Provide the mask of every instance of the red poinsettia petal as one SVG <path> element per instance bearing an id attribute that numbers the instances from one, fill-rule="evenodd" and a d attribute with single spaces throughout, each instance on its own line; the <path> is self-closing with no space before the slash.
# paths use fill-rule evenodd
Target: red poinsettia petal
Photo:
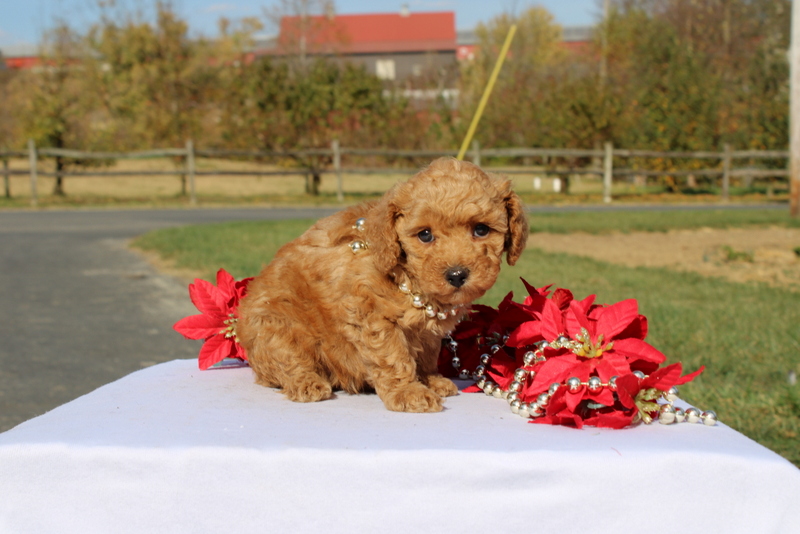
<path id="1" fill-rule="evenodd" d="M 682 372 L 682 363 L 675 363 L 656 370 L 641 381 L 640 385 L 641 389 L 655 388 L 665 392 L 678 381 Z"/>
<path id="2" fill-rule="evenodd" d="M 591 310 L 593 305 L 596 298 L 596 295 L 593 294 L 588 296 L 582 300 L 575 302 L 580 308 L 587 317 L 590 310 Z"/>
<path id="3" fill-rule="evenodd" d="M 602 333 L 605 337 L 605 341 L 609 341 L 625 330 L 631 323 L 639 317 L 638 308 L 638 302 L 634 299 L 626 299 L 603 309 L 597 321 L 596 330 L 598 334 Z"/>
<path id="4" fill-rule="evenodd" d="M 640 390 L 639 378 L 632 374 L 617 377 L 616 386 L 617 396 L 621 404 L 626 408 L 631 409 L 636 407 L 634 399 Z"/>
<path id="5" fill-rule="evenodd" d="M 483 393 L 483 390 L 476 385 L 477 384 L 473 384 L 460 391 L 467 393 Z"/>
<path id="6" fill-rule="evenodd" d="M 226 327 L 219 317 L 200 314 L 186 317 L 175 323 L 173 329 L 189 339 L 206 339 L 219 333 Z"/>
<path id="7" fill-rule="evenodd" d="M 536 373 L 531 388 L 531 393 L 539 393 L 547 390 L 553 382 L 562 383 L 571 376 L 579 376 L 581 363 L 577 356 L 570 352 L 567 352 L 560 356 L 549 358 L 541 366 Z M 588 371 L 586 374 L 588 379 Z"/>
<path id="8" fill-rule="evenodd" d="M 698 370 L 694 372 L 684 376 L 677 380 L 673 385 L 681 385 L 687 383 L 691 381 L 704 371 L 705 366 L 701 366 Z"/>
<path id="9" fill-rule="evenodd" d="M 612 350 L 604 353 L 595 366 L 597 373 L 603 382 L 607 382 L 612 376 L 621 376 L 633 372 L 626 358 Z"/>
<path id="10" fill-rule="evenodd" d="M 569 308 L 564 314 L 564 321 L 567 333 L 574 339 L 581 334 L 581 329 L 586 329 L 592 336 L 593 340 L 594 338 L 595 327 L 593 322 L 589 320 L 580 306 L 576 301 L 572 301 Z"/>
<path id="11" fill-rule="evenodd" d="M 233 312 L 237 300 L 237 296 L 235 288 L 235 280 L 225 269 L 220 269 L 217 273 L 217 282 L 216 291 L 214 297 L 218 305 L 227 315 Z"/>
<path id="12" fill-rule="evenodd" d="M 249 284 L 253 279 L 253 277 L 249 277 L 241 280 L 235 283 L 235 293 L 239 301 L 246 296 Z"/>
<path id="13" fill-rule="evenodd" d="M 551 415 L 549 414 L 532 420 L 529 422 L 536 424 L 545 424 L 558 425 L 582 429 L 584 422 L 580 416 L 567 410 Z"/>
<path id="14" fill-rule="evenodd" d="M 233 295 L 235 287 L 236 282 L 233 276 L 224 269 L 219 269 L 216 275 L 216 283 L 217 287 L 223 294 L 228 295 Z"/>
<path id="15" fill-rule="evenodd" d="M 579 404 L 583 401 L 586 390 L 586 386 L 582 386 L 575 392 L 566 392 L 565 398 L 567 409 L 571 412 L 575 412 Z"/>
<path id="16" fill-rule="evenodd" d="M 636 412 L 636 410 L 626 411 L 617 410 L 607 413 L 599 413 L 585 421 L 586 425 L 604 428 L 620 429 L 629 426 L 632 422 Z"/>
<path id="17" fill-rule="evenodd" d="M 249 361 L 247 356 L 246 351 L 238 342 L 233 342 L 233 349 L 230 357 L 238 358 L 244 361 Z"/>
<path id="18" fill-rule="evenodd" d="M 542 332 L 542 321 L 528 321 L 523 323 L 509 335 L 506 345 L 513 347 L 523 347 L 544 339 Z"/>
<path id="19" fill-rule="evenodd" d="M 553 285 L 551 284 L 538 289 L 528 283 L 524 278 L 520 278 L 530 296 L 534 298 L 538 296 L 546 297 L 550 294 L 549 289 Z"/>
<path id="20" fill-rule="evenodd" d="M 553 293 L 551 299 L 556 305 L 560 310 L 564 310 L 568 308 L 570 304 L 574 299 L 572 292 L 566 289 L 562 288 L 557 288 Z"/>
<path id="21" fill-rule="evenodd" d="M 545 340 L 550 341 L 556 340 L 565 330 L 563 314 L 556 304 L 549 300 L 547 300 L 543 306 L 542 315 L 542 334 Z"/>
<path id="22" fill-rule="evenodd" d="M 219 291 L 216 286 L 207 281 L 200 279 L 195 279 L 194 283 L 189 285 L 189 292 L 191 301 L 197 308 L 201 312 L 208 315 L 223 317 L 227 316 L 228 310 L 224 299 L 219 298 Z"/>
<path id="23" fill-rule="evenodd" d="M 210 338 L 204 342 L 199 354 L 199 366 L 201 370 L 205 370 L 235 353 L 232 340 L 221 335 L 217 335 Z"/>
<path id="24" fill-rule="evenodd" d="M 616 339 L 613 343 L 613 351 L 625 357 L 630 362 L 634 362 L 638 360 L 642 360 L 655 363 L 660 364 L 666 361 L 666 356 L 662 353 L 644 341 L 634 338 Z"/>
<path id="25" fill-rule="evenodd" d="M 635 338 L 643 340 L 647 337 L 648 329 L 648 323 L 646 317 L 639 314 L 638 318 L 631 322 L 632 323 L 616 336 L 617 339 L 630 338 Z"/>
<path id="26" fill-rule="evenodd" d="M 487 370 L 488 373 L 491 377 L 503 390 L 507 389 L 510 383 L 514 381 L 514 373 L 518 366 L 515 361 L 508 357 L 502 351 L 494 355 L 492 359 L 490 366 Z"/>
<path id="27" fill-rule="evenodd" d="M 587 398 L 594 402 L 608 406 L 613 406 L 615 402 L 614 396 L 612 392 L 607 388 L 603 387 L 599 391 L 595 392 L 587 391 L 584 398 Z"/>

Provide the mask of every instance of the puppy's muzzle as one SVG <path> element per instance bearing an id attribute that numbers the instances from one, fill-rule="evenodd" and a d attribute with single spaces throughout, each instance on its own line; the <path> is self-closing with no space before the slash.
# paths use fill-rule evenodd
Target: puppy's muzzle
<path id="1" fill-rule="evenodd" d="M 456 266 L 448 269 L 445 273 L 445 277 L 449 284 L 456 288 L 462 287 L 466 282 L 469 276 L 470 272 L 468 268 L 460 266 Z"/>

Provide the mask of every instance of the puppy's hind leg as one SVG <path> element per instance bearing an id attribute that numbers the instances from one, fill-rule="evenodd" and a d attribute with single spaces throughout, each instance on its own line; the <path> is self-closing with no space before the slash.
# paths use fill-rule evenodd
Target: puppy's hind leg
<path id="1" fill-rule="evenodd" d="M 260 332 L 252 350 L 252 356 L 248 351 L 248 358 L 257 378 L 257 383 L 270 387 L 280 387 L 288 399 L 297 402 L 315 402 L 332 398 L 333 389 L 329 380 L 321 374 L 316 359 L 316 348 L 313 343 L 301 339 L 306 336 L 294 336 L 291 331 L 277 329 L 270 332 Z"/>

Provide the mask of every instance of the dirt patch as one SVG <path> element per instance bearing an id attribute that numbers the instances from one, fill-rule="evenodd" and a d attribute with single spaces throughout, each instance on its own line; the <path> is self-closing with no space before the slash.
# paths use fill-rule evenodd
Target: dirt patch
<path id="1" fill-rule="evenodd" d="M 629 266 L 665 267 L 681 271 L 690 271 L 713 277 L 720 277 L 737 282 L 759 281 L 777 287 L 800 291 L 800 258 L 796 250 L 800 249 L 800 229 L 788 228 L 744 229 L 715 229 L 705 228 L 691 231 L 683 230 L 660 233 L 617 233 L 608 235 L 536 233 L 530 237 L 529 246 L 551 252 L 561 252 L 584 256 L 611 263 Z"/>

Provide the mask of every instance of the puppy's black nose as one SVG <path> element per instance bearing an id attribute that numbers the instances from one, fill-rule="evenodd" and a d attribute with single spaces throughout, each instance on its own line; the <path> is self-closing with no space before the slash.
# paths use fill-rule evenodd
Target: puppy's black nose
<path id="1" fill-rule="evenodd" d="M 449 284 L 457 288 L 463 286 L 467 279 L 470 271 L 465 267 L 458 266 L 448 269 L 445 273 L 445 277 Z"/>

